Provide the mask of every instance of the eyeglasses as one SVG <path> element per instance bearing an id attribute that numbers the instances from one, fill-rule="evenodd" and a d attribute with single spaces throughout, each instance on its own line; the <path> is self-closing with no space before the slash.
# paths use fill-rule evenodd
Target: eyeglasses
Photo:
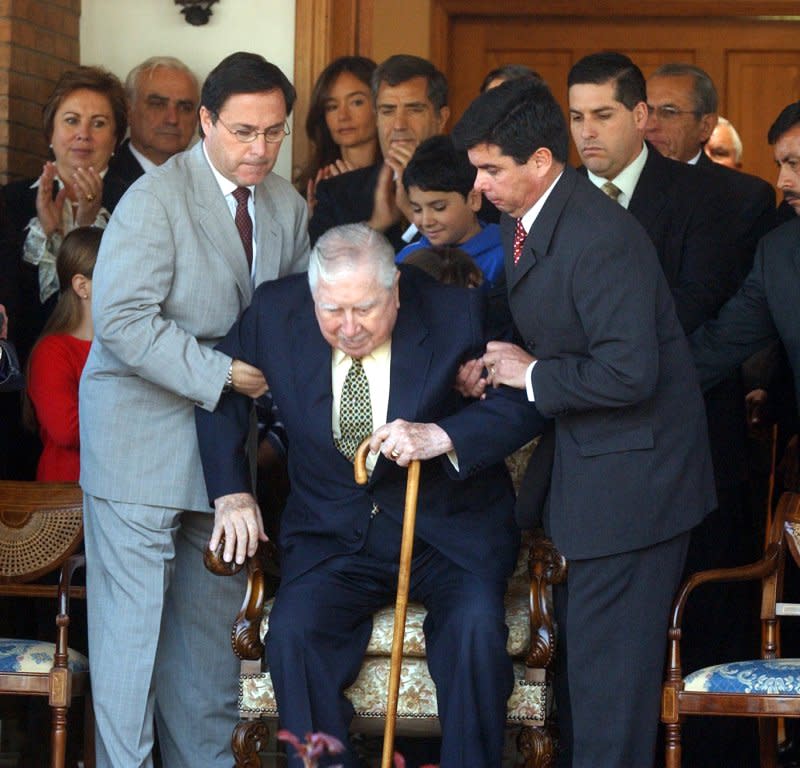
<path id="1" fill-rule="evenodd" d="M 290 134 L 290 129 L 287 121 L 281 126 L 273 126 L 262 131 L 252 129 L 238 128 L 234 129 L 225 124 L 217 114 L 216 116 L 218 121 L 241 143 L 253 143 L 259 136 L 263 136 L 267 143 L 279 143 L 285 136 Z"/>
<path id="2" fill-rule="evenodd" d="M 699 118 L 701 113 L 694 110 L 683 110 L 669 105 L 659 106 L 653 106 L 648 104 L 648 110 L 651 115 L 654 114 L 661 120 L 669 121 L 674 119 L 683 114 L 691 114 Z"/>

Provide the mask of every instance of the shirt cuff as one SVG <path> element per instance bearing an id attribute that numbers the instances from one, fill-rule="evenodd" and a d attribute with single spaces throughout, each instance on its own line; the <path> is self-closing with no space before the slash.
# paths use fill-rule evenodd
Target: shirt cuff
<path id="1" fill-rule="evenodd" d="M 532 377 L 533 370 L 538 360 L 534 360 L 529 366 L 526 371 L 525 378 L 526 389 L 527 399 L 531 402 L 535 402 L 535 395 L 533 390 Z"/>
<path id="2" fill-rule="evenodd" d="M 403 233 L 401 237 L 404 242 L 409 243 L 415 238 L 418 233 L 418 229 L 415 224 L 411 223 L 408 227 Z"/>
<path id="3" fill-rule="evenodd" d="M 454 448 L 453 450 L 448 451 L 446 455 L 449 460 L 457 473 L 459 470 L 459 466 L 457 454 Z"/>

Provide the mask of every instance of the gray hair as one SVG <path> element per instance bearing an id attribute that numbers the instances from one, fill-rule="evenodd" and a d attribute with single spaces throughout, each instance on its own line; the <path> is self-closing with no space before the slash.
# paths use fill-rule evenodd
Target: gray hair
<path id="1" fill-rule="evenodd" d="M 716 113 L 718 106 L 718 95 L 711 77 L 702 69 L 694 65 L 686 63 L 673 62 L 662 65 L 652 73 L 651 78 L 661 76 L 668 77 L 689 76 L 693 78 L 693 84 L 692 97 L 694 105 L 694 111 L 698 118 L 704 115 Z"/>
<path id="2" fill-rule="evenodd" d="M 151 73 L 158 68 L 163 68 L 181 71 L 188 75 L 193 82 L 198 95 L 200 88 L 198 79 L 191 69 L 183 62 L 177 58 L 169 56 L 154 56 L 147 59 L 134 67 L 128 74 L 126 78 L 125 85 L 126 94 L 129 102 L 133 102 L 135 98 L 140 76 L 146 73 Z"/>
<path id="3" fill-rule="evenodd" d="M 367 263 L 371 266 L 379 283 L 388 290 L 393 286 L 397 271 L 395 264 L 395 251 L 385 236 L 363 223 L 354 223 L 334 227 L 323 234 L 316 243 L 310 254 L 308 272 L 309 286 L 313 295 L 320 279 L 327 283 L 334 283 L 343 275 L 351 274 Z"/>
<path id="4" fill-rule="evenodd" d="M 734 159 L 736 163 L 740 163 L 742 161 L 743 149 L 743 144 L 738 132 L 732 123 L 724 117 L 720 116 L 718 118 L 717 126 L 723 125 L 729 128 L 734 150 Z"/>

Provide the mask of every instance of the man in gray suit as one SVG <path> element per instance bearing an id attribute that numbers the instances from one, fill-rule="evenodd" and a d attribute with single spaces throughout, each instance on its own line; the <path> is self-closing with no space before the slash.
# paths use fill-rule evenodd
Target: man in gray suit
<path id="1" fill-rule="evenodd" d="M 258 370 L 213 349 L 250 301 L 255 284 L 307 269 L 308 249 L 306 205 L 288 182 L 272 174 L 296 91 L 279 69 L 256 54 L 236 53 L 223 60 L 209 75 L 202 89 L 199 114 L 202 141 L 140 178 L 123 198 L 105 233 L 94 276 L 93 295 L 95 338 L 79 389 L 89 618 L 89 639 L 96 720 L 98 766 L 152 766 L 153 720 L 155 715 L 164 766 L 230 766 L 230 736 L 236 721 L 237 665 L 228 645 L 229 619 L 243 592 L 240 578 L 219 578 L 205 571 L 202 554 L 214 527 L 203 478 L 194 424 L 194 405 L 213 411 L 222 392 L 231 388 L 253 397 L 266 388 Z M 217 512 L 218 524 L 245 525 L 238 509 Z M 253 533 L 252 550 L 262 531 Z"/>

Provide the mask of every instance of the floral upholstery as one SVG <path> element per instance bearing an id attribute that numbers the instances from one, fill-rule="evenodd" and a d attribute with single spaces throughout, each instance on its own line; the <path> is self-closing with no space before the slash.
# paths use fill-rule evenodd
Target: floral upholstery
<path id="1" fill-rule="evenodd" d="M 0 638 L 0 673 L 33 672 L 49 673 L 54 664 L 55 644 L 46 642 L 27 640 Z M 70 670 L 74 673 L 88 671 L 89 667 L 88 658 L 70 648 L 68 662 Z"/>
<path id="2" fill-rule="evenodd" d="M 523 546 L 505 597 L 506 621 L 509 630 L 507 650 L 515 661 L 515 686 L 508 703 L 508 722 L 520 725 L 542 726 L 546 718 L 548 697 L 543 671 L 538 680 L 530 680 L 530 672 L 522 662 L 530 646 L 529 580 L 527 570 L 527 547 Z M 410 602 L 408 606 L 404 641 L 398 712 L 399 718 L 437 719 L 435 687 L 427 668 L 423 628 L 425 609 L 418 603 Z M 394 618 L 394 606 L 389 606 L 374 614 L 373 629 L 359 677 L 346 692 L 358 717 L 382 717 L 385 712 Z M 278 716 L 271 679 L 267 671 L 259 674 L 241 674 L 240 680 L 239 706 L 242 713 Z M 265 603 L 260 635 L 262 642 L 266 636 L 273 600 Z"/>
<path id="3" fill-rule="evenodd" d="M 506 622 L 509 629 L 507 649 L 512 658 L 522 658 L 529 648 L 530 640 L 530 626 L 527 584 L 524 584 L 525 591 L 512 587 L 505 596 L 506 614 Z M 403 650 L 404 657 L 425 658 L 425 642 L 423 630 L 423 624 L 426 612 L 422 605 L 410 601 L 408 605 Z M 367 656 L 390 656 L 393 635 L 394 617 L 394 606 L 389 606 L 374 614 L 372 634 L 366 652 Z M 273 601 L 265 603 L 265 609 L 260 631 L 263 643 L 269 624 L 269 616 Z"/>
<path id="4" fill-rule="evenodd" d="M 435 686 L 430 676 L 425 658 L 404 658 L 402 664 L 398 708 L 398 718 L 428 719 L 432 720 L 438 717 Z M 345 692 L 353 705 L 357 717 L 383 717 L 385 713 L 390 661 L 388 656 L 367 657 L 363 663 L 357 681 Z M 507 706 L 507 721 L 519 725 L 540 726 L 544 724 L 547 711 L 547 696 L 546 683 L 538 681 L 525 681 L 526 667 L 521 663 L 515 663 L 515 685 Z M 257 674 L 244 674 L 240 676 L 239 695 L 239 709 L 242 714 L 250 713 L 277 718 L 277 708 L 271 679 L 268 672 Z"/>
<path id="5" fill-rule="evenodd" d="M 684 690 L 698 692 L 721 693 L 751 693 L 800 696 L 800 659 L 759 659 L 750 661 L 734 662 L 704 668 L 690 674 L 684 680 Z"/>

